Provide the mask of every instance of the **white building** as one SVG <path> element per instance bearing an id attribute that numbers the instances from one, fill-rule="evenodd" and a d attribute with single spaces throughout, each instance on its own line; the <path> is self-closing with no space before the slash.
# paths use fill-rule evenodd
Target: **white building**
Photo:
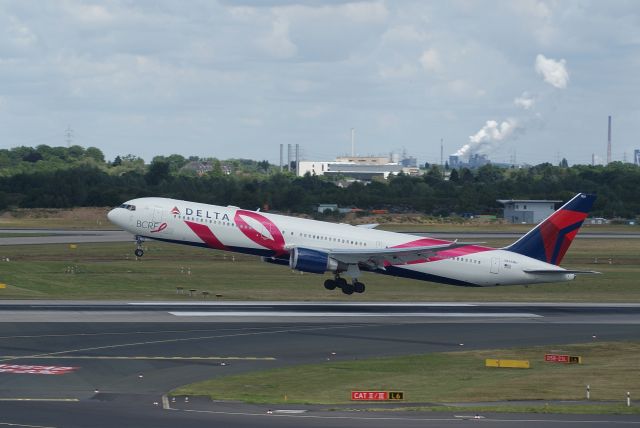
<path id="1" fill-rule="evenodd" d="M 555 204 L 563 201 L 555 200 L 518 200 L 513 199 L 509 200 L 497 200 L 504 205 L 504 219 L 509 222 L 517 224 L 522 223 L 531 224 L 535 224 L 539 223 L 552 214 L 555 210 Z"/>
<path id="2" fill-rule="evenodd" d="M 391 174 L 396 175 L 405 169 L 402 165 L 396 163 L 374 164 L 370 164 L 350 162 L 329 162 L 307 161 L 299 161 L 298 175 L 303 176 L 308 172 L 312 175 L 323 175 L 332 176 L 341 175 L 346 177 L 350 177 L 363 180 L 370 180 L 376 177 L 387 178 Z"/>

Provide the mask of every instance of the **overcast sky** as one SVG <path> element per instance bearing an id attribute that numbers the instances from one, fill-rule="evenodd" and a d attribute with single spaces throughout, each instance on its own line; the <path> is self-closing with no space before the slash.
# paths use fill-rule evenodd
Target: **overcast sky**
<path id="1" fill-rule="evenodd" d="M 600 162 L 606 159 L 607 115 L 613 115 L 613 160 L 632 160 L 633 150 L 640 147 L 640 1 L 620 1 L 320 1 L 270 0 L 260 1 L 46 1 L 0 0 L 0 101 L 0 147 L 48 145 L 65 145 L 65 128 L 73 128 L 73 144 L 100 147 L 108 158 L 130 153 L 150 161 L 155 154 L 176 154 L 223 158 L 239 157 L 279 162 L 279 144 L 300 144 L 304 159 L 327 160 L 350 152 L 350 129 L 355 127 L 356 153 L 364 155 L 404 150 L 424 162 L 440 162 L 440 138 L 444 139 L 444 154 L 486 153 L 496 162 L 554 162 L 566 156 L 570 163 L 591 163 L 592 152 Z"/>

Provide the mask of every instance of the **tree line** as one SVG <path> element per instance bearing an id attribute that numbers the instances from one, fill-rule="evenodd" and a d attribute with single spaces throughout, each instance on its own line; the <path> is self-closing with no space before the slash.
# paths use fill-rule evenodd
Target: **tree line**
<path id="1" fill-rule="evenodd" d="M 339 187 L 333 180 L 320 176 L 295 177 L 264 161 L 238 160 L 222 161 L 209 158 L 210 169 L 205 172 L 185 169 L 185 165 L 202 159 L 177 155 L 155 157 L 149 164 L 132 155 L 119 156 L 109 163 L 98 148 L 39 146 L 35 148 L 23 147 L 0 151 L 0 209 L 45 207 L 50 208 L 66 208 L 80 206 L 114 206 L 135 197 L 158 196 L 222 205 L 234 205 L 249 209 L 259 208 L 282 212 L 313 213 L 317 204 L 330 203 L 365 209 L 387 209 L 393 212 L 417 212 L 437 216 L 468 213 L 479 214 L 500 214 L 502 208 L 497 199 L 552 199 L 567 200 L 578 192 L 592 192 L 598 195 L 593 212 L 594 216 L 634 218 L 640 214 L 640 168 L 634 165 L 617 162 L 604 166 L 577 165 L 573 166 L 556 166 L 546 163 L 530 167 L 508 169 L 487 165 L 475 170 L 463 169 L 449 171 L 447 180 L 439 166 L 432 166 L 419 176 L 397 175 L 385 180 L 375 180 L 367 184 L 356 182 L 346 187 Z"/>

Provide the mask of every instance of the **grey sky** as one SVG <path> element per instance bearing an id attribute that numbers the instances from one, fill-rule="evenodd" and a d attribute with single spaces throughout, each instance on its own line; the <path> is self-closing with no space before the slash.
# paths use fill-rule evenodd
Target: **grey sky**
<path id="1" fill-rule="evenodd" d="M 509 161 L 514 154 L 520 162 L 539 163 L 565 157 L 572 163 L 590 163 L 593 152 L 600 161 L 606 158 L 606 115 L 613 115 L 613 160 L 631 159 L 633 150 L 640 147 L 640 3 L 636 1 L 360 1 L 115 1 L 4 1 L 0 1 L 0 102 L 0 148 L 22 145 L 65 145 L 64 130 L 70 124 L 76 144 L 100 147 L 108 158 L 131 153 L 149 160 L 157 153 L 278 160 L 279 143 L 300 144 L 304 158 L 326 160 L 350 151 L 350 128 L 356 128 L 356 151 L 361 154 L 381 154 L 404 149 L 421 161 L 439 162 L 440 138 L 444 138 L 445 156 L 460 150 L 486 152 L 494 161 Z"/>

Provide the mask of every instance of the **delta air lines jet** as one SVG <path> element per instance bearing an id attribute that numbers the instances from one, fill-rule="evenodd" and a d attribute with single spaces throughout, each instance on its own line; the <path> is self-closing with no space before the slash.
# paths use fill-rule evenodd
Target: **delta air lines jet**
<path id="1" fill-rule="evenodd" d="M 577 274 L 594 272 L 563 269 L 559 265 L 592 206 L 596 196 L 580 193 L 514 243 L 504 248 L 496 249 L 476 244 L 442 240 L 343 224 L 339 224 L 246 210 L 231 206 L 218 206 L 165 198 L 150 197 L 131 200 L 108 212 L 110 222 L 136 235 L 137 245 L 135 253 L 139 258 L 143 255 L 142 242 L 149 239 L 262 256 L 264 262 L 285 265 L 299 271 L 320 274 L 330 273 L 333 277 L 324 281 L 325 288 L 332 290 L 339 287 L 345 294 L 364 293 L 365 285 L 359 280 L 363 271 L 461 286 L 492 286 L 557 282 L 573 280 Z M 343 276 L 352 278 L 349 283 Z"/>

